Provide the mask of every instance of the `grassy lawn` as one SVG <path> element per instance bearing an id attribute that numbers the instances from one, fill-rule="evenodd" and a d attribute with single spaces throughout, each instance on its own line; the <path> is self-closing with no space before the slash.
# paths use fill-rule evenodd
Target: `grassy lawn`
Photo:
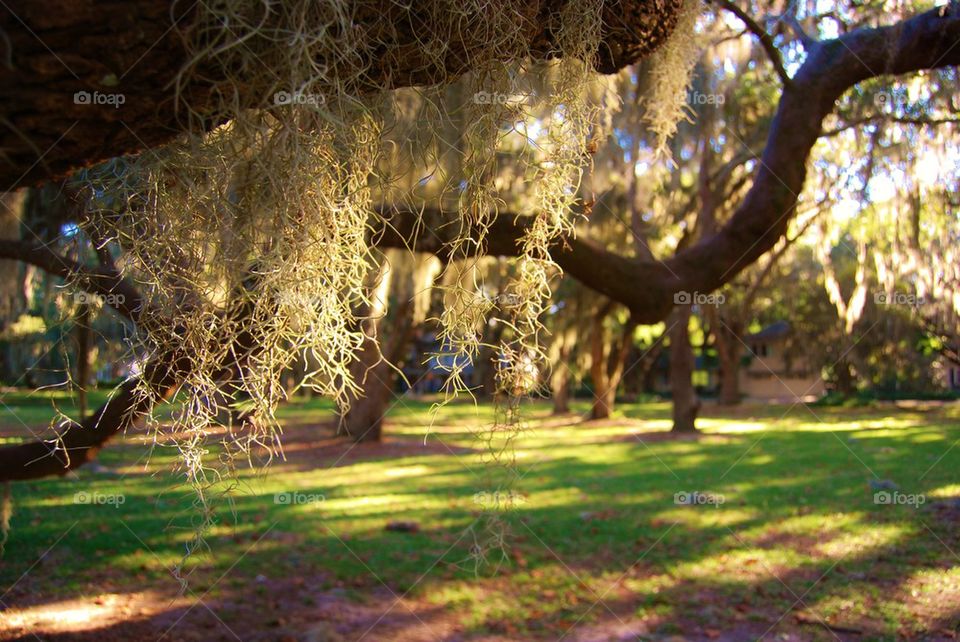
<path id="1" fill-rule="evenodd" d="M 474 434 L 490 423 L 490 407 L 446 406 L 430 424 L 429 403 L 403 399 L 389 414 L 387 444 L 351 447 L 332 438 L 329 403 L 302 399 L 283 408 L 287 460 L 274 462 L 266 474 L 244 471 L 229 500 L 221 500 L 207 551 L 190 558 L 188 591 L 181 596 L 169 569 L 180 560 L 200 512 L 174 472 L 176 450 L 160 444 L 146 464 L 143 439 L 134 434 L 102 452 L 98 467 L 72 477 L 14 485 L 15 510 L 0 574 L 8 626 L 0 612 L 0 639 L 14 639 L 32 628 L 46 640 L 71 630 L 103 629 L 96 639 L 139 639 L 137 631 L 175 629 L 175 639 L 255 639 L 328 640 L 343 639 L 760 639 L 951 639 L 960 623 L 960 512 L 947 501 L 960 495 L 960 406 L 837 408 L 746 406 L 732 410 L 706 407 L 699 438 L 671 438 L 667 403 L 621 406 L 614 420 L 584 423 L 577 416 L 550 417 L 546 404 L 530 403 L 529 422 L 504 465 L 498 465 Z M 3 393 L 2 433 L 10 438 L 45 425 L 52 399 Z M 900 501 L 916 498 L 923 506 L 875 504 L 871 479 L 895 483 Z M 386 531 L 386 524 L 399 520 L 417 523 L 416 532 Z"/>

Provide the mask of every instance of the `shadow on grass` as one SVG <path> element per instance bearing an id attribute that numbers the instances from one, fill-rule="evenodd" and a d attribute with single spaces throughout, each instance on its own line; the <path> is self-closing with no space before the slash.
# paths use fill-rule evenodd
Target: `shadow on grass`
<path id="1" fill-rule="evenodd" d="M 373 627 L 365 639 L 459 639 L 463 636 L 556 639 L 572 628 L 568 639 L 617 639 L 617 635 L 661 637 L 676 633 L 688 639 L 755 639 L 766 633 L 828 639 L 940 638 L 957 629 L 959 538 L 954 518 L 935 510 L 875 504 L 868 479 L 891 481 L 905 494 L 936 495 L 956 484 L 958 428 L 935 413 L 827 413 L 823 420 L 763 407 L 715 417 L 720 433 L 680 440 L 610 424 L 579 427 L 563 423 L 532 431 L 518 447 L 521 503 L 492 522 L 509 526 L 505 565 L 499 574 L 474 574 L 471 559 L 493 512 L 476 499 L 498 481 L 455 425 L 446 415 L 441 438 L 457 451 L 417 450 L 424 436 L 411 433 L 417 417 L 403 414 L 391 425 L 400 431 L 386 451 L 348 459 L 343 444 L 314 442 L 312 432 L 293 428 L 286 436 L 288 447 L 304 447 L 289 464 L 278 462 L 269 478 L 250 476 L 210 537 L 214 557 L 198 556 L 185 605 L 142 616 L 119 609 L 115 623 L 105 616 L 87 633 L 44 629 L 43 639 L 154 639 L 186 611 L 173 640 L 206 633 L 206 639 L 272 639 L 356 639 Z M 129 597 L 148 586 L 175 595 L 168 568 L 178 562 L 197 514 L 191 500 L 168 476 L 139 474 L 123 479 L 81 472 L 81 481 L 46 480 L 17 487 L 18 508 L 0 577 L 8 593 L 2 599 L 13 614 L 107 593 Z M 80 492 L 125 496 L 121 505 L 72 503 Z M 128 445 L 103 458 L 112 467 L 131 463 L 139 449 Z M 721 504 L 677 505 L 676 493 L 723 499 Z M 396 519 L 417 521 L 418 533 L 386 532 L 383 526 Z M 663 409 L 626 409 L 651 421 L 665 421 Z M 768 424 L 766 430 L 735 431 L 754 420 Z M 302 493 L 304 501 L 277 502 L 278 494 Z"/>

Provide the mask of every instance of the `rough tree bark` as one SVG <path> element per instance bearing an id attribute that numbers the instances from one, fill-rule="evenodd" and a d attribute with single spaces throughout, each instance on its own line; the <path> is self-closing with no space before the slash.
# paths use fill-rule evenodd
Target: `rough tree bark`
<path id="1" fill-rule="evenodd" d="M 633 332 L 637 324 L 631 318 L 623 328 L 619 343 L 614 338 L 608 339 L 604 326 L 606 318 L 616 306 L 615 302 L 611 301 L 601 307 L 592 319 L 591 344 L 591 377 L 594 388 L 594 398 L 590 415 L 591 419 L 604 419 L 610 417 L 615 405 L 616 393 L 623 375 L 625 359 L 632 344 Z"/>
<path id="2" fill-rule="evenodd" d="M 217 94 L 234 96 L 242 109 L 268 106 L 275 92 L 292 90 L 274 76 L 236 88 L 227 86 L 222 71 L 202 64 L 180 88 L 179 102 L 174 93 L 178 74 L 190 61 L 185 41 L 201 16 L 202 3 L 153 0 L 8 0 L 0 13 L 1 52 L 0 93 L 0 189 L 33 184 L 109 158 L 162 145 L 187 128 L 187 103 L 193 126 L 212 127 L 225 119 L 214 105 Z M 420 43 L 438 18 L 433 2 L 400 3 L 388 0 L 350 0 L 344 4 L 355 29 L 383 44 L 354 52 L 356 65 L 346 70 L 344 60 L 332 61 L 328 68 L 349 78 L 363 70 L 357 91 L 436 84 L 468 72 L 472 61 L 489 55 L 490 44 L 479 17 L 455 16 L 459 23 L 441 61 L 426 55 Z M 604 29 L 596 66 L 599 72 L 612 73 L 642 58 L 662 42 L 675 27 L 680 0 L 607 0 L 604 4 Z M 512 16 L 534 53 L 547 58 L 555 56 L 554 27 L 566 0 L 529 0 L 513 4 L 499 18 Z M 265 12 L 266 3 L 251 2 L 249 24 L 262 23 L 263 36 L 244 41 L 243 46 L 257 53 L 267 67 L 273 60 L 261 53 L 277 19 L 277 12 Z M 123 104 L 116 106 L 75 103 L 76 92 L 123 94 Z M 321 11 L 310 12 L 321 30 Z"/>
<path id="3" fill-rule="evenodd" d="M 695 423 L 700 407 L 700 402 L 696 394 L 692 380 L 695 365 L 695 361 L 689 337 L 689 323 L 692 313 L 689 305 L 677 305 L 668 320 L 670 344 L 669 349 L 669 377 L 672 396 L 673 416 L 672 432 L 681 433 L 691 433 L 697 431 Z"/>
<path id="4" fill-rule="evenodd" d="M 719 364 L 720 389 L 718 399 L 718 404 L 728 406 L 740 404 L 741 399 L 739 384 L 739 376 L 743 347 L 742 339 L 743 329 L 740 322 L 721 323 L 716 329 L 714 335 L 718 352 Z"/>
<path id="5" fill-rule="evenodd" d="M 398 374 L 392 364 L 398 364 L 410 344 L 415 327 L 412 301 L 408 300 L 398 305 L 395 314 L 391 315 L 389 340 L 381 347 L 372 334 L 367 335 L 357 360 L 351 367 L 354 378 L 362 386 L 362 396 L 352 398 L 350 409 L 341 416 L 339 426 L 341 431 L 354 442 L 377 442 L 382 440 L 383 421 L 393 398 Z M 386 316 L 370 322 L 383 327 Z"/>

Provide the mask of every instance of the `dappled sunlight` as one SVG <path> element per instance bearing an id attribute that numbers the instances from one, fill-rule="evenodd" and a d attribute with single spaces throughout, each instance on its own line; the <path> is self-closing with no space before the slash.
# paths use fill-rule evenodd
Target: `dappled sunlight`
<path id="1" fill-rule="evenodd" d="M 66 600 L 29 607 L 15 607 L 4 611 L 4 619 L 7 626 L 25 629 L 36 635 L 52 634 L 67 631 L 94 631 L 125 620 L 147 618 L 172 609 L 184 607 L 191 602 L 187 598 L 150 591 L 128 594 L 106 593 L 78 599 Z"/>
<path id="2" fill-rule="evenodd" d="M 765 429 L 737 430 L 738 420 L 718 417 L 705 423 L 706 435 L 679 438 L 649 427 L 654 417 L 665 426 L 667 409 L 624 406 L 624 419 L 582 423 L 577 417 L 551 422 L 533 419 L 510 453 L 515 472 L 490 466 L 483 446 L 442 410 L 437 420 L 452 427 L 442 438 L 449 449 L 423 451 L 424 427 L 409 426 L 380 447 L 340 445 L 312 460 L 299 446 L 316 440 L 305 424 L 287 432 L 291 451 L 305 453 L 294 465 L 275 463 L 267 473 L 245 470 L 207 538 L 211 548 L 190 561 L 191 586 L 201 587 L 238 564 L 204 599 L 221 601 L 228 612 L 266 586 L 274 593 L 295 595 L 303 623 L 344 611 L 356 614 L 359 637 L 395 600 L 381 582 L 400 595 L 411 587 L 390 626 L 430 627 L 523 638 L 593 630 L 669 631 L 673 623 L 687 619 L 724 622 L 751 640 L 761 634 L 750 622 L 773 622 L 812 586 L 796 613 L 807 619 L 826 618 L 865 630 L 921 629 L 949 619 L 934 587 L 951 596 L 959 564 L 945 546 L 960 550 L 951 526 L 927 508 L 875 505 L 867 466 L 911 493 L 927 489 L 928 503 L 960 495 L 953 476 L 960 452 L 947 450 L 957 434 L 956 424 L 847 411 L 849 427 L 833 417 L 825 429 L 805 420 L 778 423 L 786 408 L 768 408 L 747 422 Z M 105 474 L 84 477 L 84 489 L 104 495 L 124 492 L 122 505 L 74 504 L 75 482 L 51 479 L 20 501 L 9 546 L 23 552 L 27 535 L 50 546 L 64 530 L 39 527 L 55 514 L 81 523 L 51 554 L 63 577 L 75 578 L 49 595 L 62 601 L 76 600 L 83 590 L 76 583 L 96 560 L 121 588 L 130 585 L 174 591 L 179 587 L 170 574 L 191 538 L 191 495 L 170 491 L 174 482 L 151 461 L 148 472 L 121 479 Z M 504 549 L 487 542 L 490 567 L 475 568 L 470 547 L 496 522 L 505 527 Z M 137 449 L 120 448 L 104 460 L 112 471 L 142 467 Z M 742 618 L 729 620 L 726 608 L 702 611 L 706 603 L 733 605 Z M 681 492 L 723 501 L 678 504 Z M 66 554 L 67 549 L 90 550 L 90 561 Z M 81 631 L 84 611 L 67 612 Z M 920 483 L 917 462 L 931 469 Z"/>
<path id="3" fill-rule="evenodd" d="M 699 420 L 698 427 L 706 433 L 733 434 L 758 432 L 768 429 L 768 425 L 761 421 L 747 421 L 705 417 Z"/>
<path id="4" fill-rule="evenodd" d="M 953 484 L 948 484 L 925 491 L 926 496 L 930 498 L 946 499 L 955 498 L 960 498 L 960 483 Z"/>
<path id="5" fill-rule="evenodd" d="M 391 478 L 395 478 L 413 476 L 419 476 L 431 471 L 431 469 L 422 465 L 411 465 L 400 467 L 390 468 L 384 471 L 384 476 Z"/>
<path id="6" fill-rule="evenodd" d="M 829 538 L 820 540 L 815 549 L 816 553 L 825 557 L 837 559 L 847 559 L 851 557 L 869 557 L 902 541 L 909 535 L 913 535 L 917 533 L 905 525 L 891 525 L 871 524 L 869 528 L 861 527 L 840 532 Z"/>
<path id="7" fill-rule="evenodd" d="M 657 518 L 668 523 L 678 524 L 690 529 L 723 527 L 730 528 L 754 522 L 760 517 L 760 512 L 751 508 L 739 508 L 734 506 L 721 505 L 692 508 L 688 507 L 672 507 L 657 513 Z"/>

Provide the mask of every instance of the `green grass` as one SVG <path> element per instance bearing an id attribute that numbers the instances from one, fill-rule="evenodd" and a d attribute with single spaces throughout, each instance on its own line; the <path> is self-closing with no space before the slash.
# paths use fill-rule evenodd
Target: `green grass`
<path id="1" fill-rule="evenodd" d="M 455 615 L 465 631 L 554 640 L 570 627 L 616 617 L 642 620 L 657 634 L 770 626 L 792 608 L 773 631 L 798 627 L 792 613 L 862 630 L 867 639 L 887 639 L 956 627 L 960 580 L 958 524 L 929 509 L 874 504 L 869 478 L 895 480 L 903 494 L 924 494 L 928 503 L 960 495 L 960 421 L 953 406 L 905 410 L 892 407 L 828 408 L 754 406 L 728 411 L 707 407 L 699 439 L 668 439 L 669 405 L 661 403 L 623 406 L 614 420 L 597 423 L 549 420 L 546 404 L 529 405 L 530 424 L 515 446 L 518 503 L 510 510 L 490 510 L 477 500 L 513 474 L 495 466 L 471 432 L 485 427 L 492 416 L 490 408 L 456 404 L 442 409 L 431 426 L 428 403 L 403 400 L 390 413 L 391 451 L 359 449 L 336 462 L 345 449 L 317 449 L 311 441 L 329 437 L 329 427 L 303 428 L 330 421 L 330 403 L 300 400 L 284 408 L 280 416 L 288 425 L 289 461 L 274 463 L 266 475 L 246 472 L 208 540 L 213 552 L 193 558 L 190 589 L 217 598 L 250 591 L 250 578 L 259 574 L 272 578 L 311 577 L 322 589 L 337 589 L 349 599 L 362 603 L 383 585 Z M 169 567 L 179 561 L 198 514 L 175 476 L 165 473 L 177 461 L 173 449 L 157 448 L 145 469 L 143 446 L 132 439 L 104 451 L 99 459 L 114 475 L 80 470 L 78 479 L 45 480 L 15 485 L 16 510 L 0 576 L 0 586 L 38 593 L 51 602 L 87 593 L 172 586 Z M 508 529 L 505 550 L 481 546 L 500 570 L 474 565 L 471 546 L 499 523 Z M 7 393 L 4 401 L 29 424 L 43 423 L 42 413 L 24 398 Z M 723 497 L 720 505 L 675 505 L 674 494 L 694 491 Z M 77 492 L 125 498 L 118 506 L 74 503 Z M 275 503 L 275 494 L 295 491 L 324 501 L 292 505 Z M 419 533 L 387 532 L 385 523 L 399 519 L 419 522 Z M 824 628 L 807 627 L 808 639 L 834 639 Z M 8 434 L 21 425 L 4 416 Z"/>

